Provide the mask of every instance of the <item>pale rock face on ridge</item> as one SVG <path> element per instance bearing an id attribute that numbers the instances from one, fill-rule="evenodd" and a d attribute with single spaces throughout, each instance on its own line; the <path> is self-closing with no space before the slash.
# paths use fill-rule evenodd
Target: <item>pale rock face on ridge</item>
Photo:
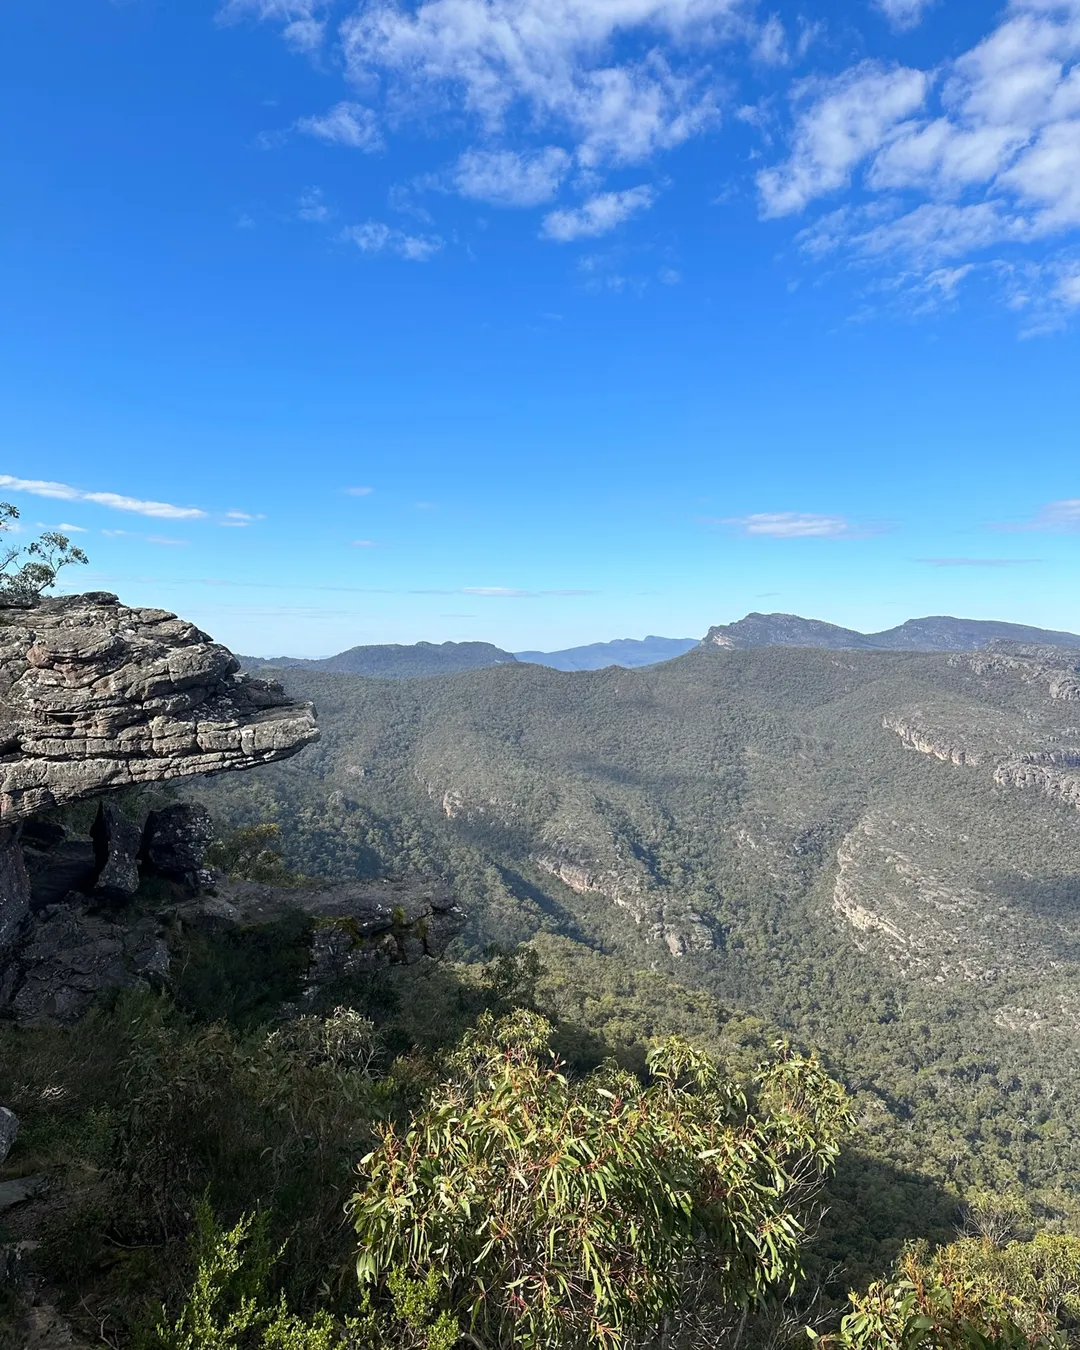
<path id="1" fill-rule="evenodd" d="M 89 594 L 46 599 L 30 609 L 0 608 L 0 822 L 6 826 L 45 809 L 121 787 L 250 767 L 287 757 L 318 737 L 312 705 L 291 702 L 276 684 L 241 675 L 236 658 L 195 626 L 163 610 L 127 607 L 109 593 Z"/>

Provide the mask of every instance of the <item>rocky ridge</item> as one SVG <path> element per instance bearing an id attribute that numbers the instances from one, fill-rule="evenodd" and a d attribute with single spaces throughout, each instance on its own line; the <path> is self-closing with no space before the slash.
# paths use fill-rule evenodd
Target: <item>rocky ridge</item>
<path id="1" fill-rule="evenodd" d="M 882 726 L 898 735 L 906 747 L 960 767 L 990 767 L 994 784 L 1001 788 L 1037 791 L 1050 798 L 1080 809 L 1080 727 L 1063 727 L 1059 720 L 1017 719 L 1003 712 L 943 704 L 935 709 L 911 708 L 883 716 Z M 1080 702 L 1080 652 L 1064 652 L 1050 647 L 1000 643 L 987 652 L 950 657 L 950 665 L 981 675 L 997 676 L 1042 690 L 1052 703 Z"/>
<path id="2" fill-rule="evenodd" d="M 389 962 L 408 962 L 439 953 L 461 925 L 454 901 L 417 882 L 334 883 L 270 888 L 221 881 L 205 865 L 215 826 L 203 807 L 146 793 L 179 779 L 255 767 L 293 755 L 318 738 L 312 703 L 288 699 L 278 684 L 241 674 L 238 659 L 195 626 L 162 610 L 124 606 L 111 594 L 93 593 L 43 601 L 30 609 L 0 609 L 0 1012 L 26 1023 L 77 1018 L 103 990 L 169 985 L 171 944 L 190 930 L 220 934 L 274 922 L 285 913 L 299 913 L 311 928 L 307 992 Z"/>

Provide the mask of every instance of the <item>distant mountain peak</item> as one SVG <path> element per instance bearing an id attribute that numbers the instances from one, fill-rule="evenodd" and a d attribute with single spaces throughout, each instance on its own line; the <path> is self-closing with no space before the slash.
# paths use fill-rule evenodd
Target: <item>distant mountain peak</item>
<path id="1" fill-rule="evenodd" d="M 867 634 L 823 621 L 783 613 L 765 614 L 753 612 L 734 623 L 712 626 L 698 647 L 708 650 L 724 649 L 735 650 L 778 645 L 853 650 L 967 651 L 983 649 L 993 642 L 1015 642 L 1054 647 L 1080 648 L 1080 635 L 999 621 L 966 619 L 949 616 L 931 616 L 909 620 L 895 628 Z"/>

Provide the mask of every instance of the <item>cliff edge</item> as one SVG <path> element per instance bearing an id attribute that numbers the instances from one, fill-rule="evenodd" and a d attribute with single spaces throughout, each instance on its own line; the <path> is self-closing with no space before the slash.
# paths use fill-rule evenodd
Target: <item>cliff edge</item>
<path id="1" fill-rule="evenodd" d="M 252 767 L 291 755 L 318 737 L 312 704 L 291 702 L 278 685 L 241 674 L 238 659 L 192 624 L 160 609 L 130 608 L 106 592 L 46 599 L 30 609 L 0 608 L 0 824 L 9 825 L 41 811 L 116 788 Z"/>

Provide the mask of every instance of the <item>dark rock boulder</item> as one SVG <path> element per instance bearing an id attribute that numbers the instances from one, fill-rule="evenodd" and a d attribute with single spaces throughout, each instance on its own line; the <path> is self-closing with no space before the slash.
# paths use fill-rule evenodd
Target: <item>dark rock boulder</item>
<path id="1" fill-rule="evenodd" d="M 149 814 L 143 836 L 142 853 L 145 862 L 153 872 L 180 882 L 193 889 L 209 884 L 212 879 L 205 866 L 206 853 L 216 834 L 210 814 L 200 804 L 179 802 Z"/>
<path id="2" fill-rule="evenodd" d="M 122 898 L 134 895 L 140 884 L 138 861 L 142 843 L 142 832 L 137 823 L 124 814 L 113 801 L 102 800 L 91 833 L 97 869 L 94 884 L 94 891 L 103 897 Z"/>
<path id="3" fill-rule="evenodd" d="M 161 987 L 169 973 L 169 952 L 161 924 L 155 917 L 146 916 L 127 922 L 117 921 L 96 910 L 80 894 L 71 894 L 61 904 L 48 906 L 35 916 L 31 930 L 10 961 L 12 991 L 8 1000 L 10 1013 L 21 1023 L 75 1020 L 87 1010 L 96 996 L 107 990 Z"/>
<path id="4" fill-rule="evenodd" d="M 0 1106 L 0 1165 L 6 1160 L 17 1138 L 20 1127 L 19 1119 L 9 1108 Z"/>
<path id="5" fill-rule="evenodd" d="M 29 911 L 30 903 L 30 883 L 20 844 L 18 827 L 0 826 L 0 952 L 14 939 Z M 0 963 L 0 987 L 3 983 L 3 969 Z"/>

